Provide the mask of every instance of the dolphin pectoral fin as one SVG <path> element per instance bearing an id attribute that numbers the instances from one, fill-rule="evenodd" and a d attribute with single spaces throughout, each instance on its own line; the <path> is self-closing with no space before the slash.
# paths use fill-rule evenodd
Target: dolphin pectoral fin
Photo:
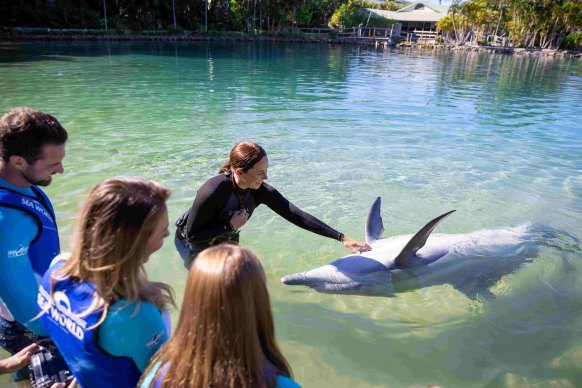
<path id="1" fill-rule="evenodd" d="M 377 197 L 370 208 L 367 215 L 365 227 L 365 239 L 367 244 L 370 245 L 374 242 L 379 239 L 384 230 L 383 223 L 380 212 L 381 208 L 381 198 Z"/>
<path id="2" fill-rule="evenodd" d="M 424 246 L 429 236 L 436 226 L 444 219 L 457 210 L 452 210 L 437 217 L 429 222 L 414 235 L 409 241 L 399 254 L 394 261 L 397 267 L 403 268 L 407 266 L 410 258 L 415 255 L 418 250 Z"/>
<path id="3" fill-rule="evenodd" d="M 287 285 L 299 285 L 306 284 L 306 279 L 305 272 L 300 272 L 302 273 L 296 273 L 285 276 L 281 278 L 281 282 Z"/>

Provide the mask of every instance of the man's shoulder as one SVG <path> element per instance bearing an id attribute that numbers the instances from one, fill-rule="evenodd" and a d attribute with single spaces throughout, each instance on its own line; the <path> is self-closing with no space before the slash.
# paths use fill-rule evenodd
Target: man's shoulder
<path id="1" fill-rule="evenodd" d="M 34 191 L 32 187 L 25 188 L 19 187 L 14 185 L 2 178 L 0 178 L 0 191 L 1 191 L 5 193 L 12 193 L 25 195 L 30 196 L 36 196 Z M 36 189 L 42 193 L 42 189 L 41 191 L 37 186 Z"/>
<path id="2" fill-rule="evenodd" d="M 36 213 L 40 209 L 38 205 L 47 206 L 45 203 L 51 204 L 48 202 L 48 198 L 40 189 L 36 188 L 34 192 L 32 188 L 19 188 L 15 186 L 7 187 L 5 181 L 0 183 L 0 223 L 7 222 L 12 222 L 16 218 L 20 218 L 23 216 L 32 216 L 31 213 Z"/>
<path id="3" fill-rule="evenodd" d="M 2 206 L 0 202 L 0 229 L 9 226 L 11 229 L 16 228 L 20 229 L 29 227 L 32 230 L 36 231 L 38 227 L 36 222 L 34 216 L 22 209 L 11 207 Z"/>

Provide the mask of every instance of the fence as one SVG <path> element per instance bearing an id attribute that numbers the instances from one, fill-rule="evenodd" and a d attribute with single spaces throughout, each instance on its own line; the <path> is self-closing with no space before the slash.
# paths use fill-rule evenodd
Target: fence
<path id="1" fill-rule="evenodd" d="M 337 33 L 339 38 L 344 38 L 361 40 L 384 41 L 390 41 L 392 37 L 393 31 L 393 27 L 388 28 L 382 27 L 354 27 L 341 30 Z"/>

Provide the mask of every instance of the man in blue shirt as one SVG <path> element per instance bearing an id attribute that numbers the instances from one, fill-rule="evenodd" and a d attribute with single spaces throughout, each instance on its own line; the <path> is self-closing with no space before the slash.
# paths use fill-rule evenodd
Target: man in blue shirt
<path id="1" fill-rule="evenodd" d="M 60 252 L 58 235 L 54 211 L 49 199 L 38 186 L 49 186 L 53 175 L 64 171 L 62 162 L 65 156 L 65 146 L 68 136 L 67 132 L 53 116 L 28 108 L 14 108 L 0 118 L 0 346 L 13 354 L 47 335 L 39 320 L 32 320 L 38 313 L 36 302 L 39 282 L 52 260 Z M 21 374 L 14 379 L 29 378 Z"/>

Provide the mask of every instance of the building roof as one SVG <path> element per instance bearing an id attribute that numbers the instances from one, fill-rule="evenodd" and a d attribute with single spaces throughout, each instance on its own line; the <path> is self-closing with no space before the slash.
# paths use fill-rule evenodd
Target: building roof
<path id="1" fill-rule="evenodd" d="M 375 16 L 398 21 L 436 22 L 440 20 L 446 16 L 448 12 L 449 6 L 445 6 L 426 2 L 413 2 L 413 3 L 397 11 L 389 11 L 366 8 L 365 10 Z"/>
<path id="2" fill-rule="evenodd" d="M 449 6 L 431 3 L 429 2 L 414 2 L 409 5 L 396 11 L 397 12 L 434 12 L 446 15 L 449 9 Z"/>

